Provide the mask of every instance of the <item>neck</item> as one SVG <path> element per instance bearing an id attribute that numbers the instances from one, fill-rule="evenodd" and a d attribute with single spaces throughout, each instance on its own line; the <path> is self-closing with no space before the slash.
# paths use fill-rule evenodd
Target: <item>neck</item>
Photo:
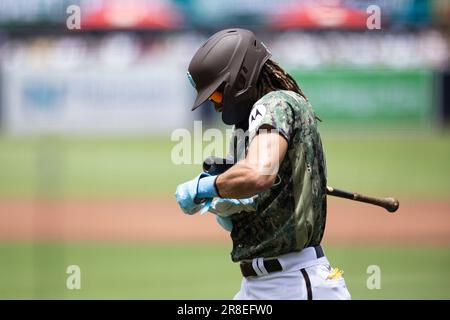
<path id="1" fill-rule="evenodd" d="M 236 124 L 235 127 L 237 129 L 242 129 L 244 132 L 248 130 L 248 116 L 246 119 Z"/>

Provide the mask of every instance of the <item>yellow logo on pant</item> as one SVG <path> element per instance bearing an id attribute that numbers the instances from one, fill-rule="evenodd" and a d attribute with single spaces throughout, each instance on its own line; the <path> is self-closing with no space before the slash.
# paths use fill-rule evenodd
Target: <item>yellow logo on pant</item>
<path id="1" fill-rule="evenodd" d="M 334 280 L 340 279 L 344 273 L 344 271 L 339 269 L 340 268 L 333 268 L 331 272 L 327 277 L 327 279 Z"/>

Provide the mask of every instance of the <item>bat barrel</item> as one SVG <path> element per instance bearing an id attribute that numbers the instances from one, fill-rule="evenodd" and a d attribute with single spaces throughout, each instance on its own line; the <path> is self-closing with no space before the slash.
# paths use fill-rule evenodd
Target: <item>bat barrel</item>
<path id="1" fill-rule="evenodd" d="M 385 208 L 388 211 L 392 213 L 398 210 L 399 204 L 398 200 L 395 199 L 390 197 L 388 198 L 377 198 L 363 195 L 355 193 L 355 200 L 358 201 L 369 203 Z"/>
<path id="2" fill-rule="evenodd" d="M 392 213 L 398 210 L 399 206 L 399 201 L 396 199 L 391 197 L 385 198 L 380 198 L 372 197 L 356 193 L 346 191 L 327 186 L 327 194 L 356 201 L 373 204 L 384 208 L 388 211 Z"/>
<path id="3" fill-rule="evenodd" d="M 394 212 L 398 210 L 399 206 L 399 201 L 397 199 L 393 198 L 385 198 L 386 205 L 385 207 L 388 211 L 393 213 Z"/>

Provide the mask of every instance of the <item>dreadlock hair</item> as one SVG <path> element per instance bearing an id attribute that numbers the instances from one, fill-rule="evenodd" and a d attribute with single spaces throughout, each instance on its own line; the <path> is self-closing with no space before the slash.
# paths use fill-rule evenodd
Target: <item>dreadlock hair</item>
<path id="1" fill-rule="evenodd" d="M 279 90 L 287 90 L 295 92 L 302 96 L 307 102 L 308 100 L 306 96 L 292 77 L 273 60 L 268 59 L 263 66 L 259 75 L 258 79 L 256 83 L 256 87 L 257 93 L 256 100 L 258 100 L 269 92 Z M 245 120 L 235 125 L 236 127 L 244 130 L 245 132 L 248 128 L 248 122 L 249 121 Z M 316 118 L 321 121 L 317 116 Z"/>
<path id="2" fill-rule="evenodd" d="M 309 100 L 307 98 L 294 79 L 274 61 L 269 59 L 263 66 L 256 84 L 257 92 L 257 99 L 259 99 L 266 94 L 272 91 L 281 90 L 289 90 L 297 93 L 302 96 L 305 100 Z"/>

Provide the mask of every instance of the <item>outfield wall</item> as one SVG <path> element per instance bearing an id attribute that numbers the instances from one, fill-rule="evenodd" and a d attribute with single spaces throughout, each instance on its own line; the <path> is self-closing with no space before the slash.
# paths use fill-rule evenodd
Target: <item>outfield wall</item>
<path id="1" fill-rule="evenodd" d="M 79 70 L 64 70 L 53 68 L 13 68 L 3 70 L 3 109 L 2 126 L 7 133 L 14 134 L 47 133 L 120 135 L 150 133 L 165 133 L 179 127 L 190 127 L 195 116 L 200 117 L 199 113 L 191 113 L 189 107 L 192 103 L 195 92 L 186 79 L 184 69 L 176 64 L 155 61 L 154 63 L 124 68 L 111 68 L 96 66 Z M 400 123 L 417 127 L 434 124 L 436 117 L 435 93 L 432 70 L 354 69 L 320 69 L 318 70 L 293 70 L 292 73 L 311 101 L 317 113 L 328 124 L 351 124 L 355 123 L 379 125 Z"/>
<path id="2" fill-rule="evenodd" d="M 193 95 L 186 80 L 184 70 L 162 60 L 154 63 L 124 68 L 111 68 L 99 66 L 87 67 L 81 70 L 63 70 L 52 68 L 26 69 L 6 69 L 3 74 L 4 81 L 3 86 L 3 126 L 6 132 L 14 134 L 44 133 L 113 134 L 157 133 L 185 126 L 192 117 L 188 107 Z"/>

